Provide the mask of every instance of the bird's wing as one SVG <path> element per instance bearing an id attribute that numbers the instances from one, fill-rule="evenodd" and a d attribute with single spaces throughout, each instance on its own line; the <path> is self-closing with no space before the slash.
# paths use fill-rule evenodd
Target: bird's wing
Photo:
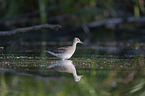
<path id="1" fill-rule="evenodd" d="M 54 52 L 63 53 L 67 51 L 71 46 L 67 46 L 69 47 L 62 47 L 58 48 L 55 50 L 54 51 Z"/>
<path id="2" fill-rule="evenodd" d="M 58 50 L 61 49 L 67 50 L 70 46 L 66 47 L 63 47 L 57 48 Z"/>
<path id="3" fill-rule="evenodd" d="M 72 48 L 69 48 L 73 46 L 68 46 L 66 47 L 62 47 L 55 49 L 51 50 L 53 49 L 49 50 L 49 51 L 59 54 L 66 52 L 70 49 Z"/>

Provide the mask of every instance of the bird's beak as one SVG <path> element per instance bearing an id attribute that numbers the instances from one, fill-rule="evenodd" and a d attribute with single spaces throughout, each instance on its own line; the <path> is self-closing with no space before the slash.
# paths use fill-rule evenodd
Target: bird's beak
<path id="1" fill-rule="evenodd" d="M 81 75 L 82 78 L 84 75 Z"/>
<path id="2" fill-rule="evenodd" d="M 84 43 L 80 41 L 79 43 L 83 44 Z"/>

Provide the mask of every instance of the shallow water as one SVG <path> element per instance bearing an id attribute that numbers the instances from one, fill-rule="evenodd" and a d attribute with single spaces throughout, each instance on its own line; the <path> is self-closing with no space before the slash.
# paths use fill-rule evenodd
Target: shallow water
<path id="1" fill-rule="evenodd" d="M 144 62 L 145 58 L 144 51 L 143 49 L 139 50 L 133 49 L 126 52 L 129 54 L 122 54 L 121 49 L 117 48 L 118 49 L 111 50 L 107 47 L 101 47 L 100 49 L 92 48 L 87 48 L 79 47 L 73 57 L 68 60 L 60 60 L 53 56 L 44 53 L 43 55 L 37 54 L 1 54 L 0 57 L 1 64 L 0 67 L 0 96 L 14 96 L 12 95 L 19 96 L 59 96 L 145 96 L 145 66 Z M 103 49 L 105 50 L 100 50 Z"/>

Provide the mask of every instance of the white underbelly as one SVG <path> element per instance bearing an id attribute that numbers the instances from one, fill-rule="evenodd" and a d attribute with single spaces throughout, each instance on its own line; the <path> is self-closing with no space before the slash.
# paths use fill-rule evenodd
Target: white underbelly
<path id="1" fill-rule="evenodd" d="M 63 54 L 59 56 L 59 58 L 64 59 L 68 59 L 73 55 L 71 54 Z"/>

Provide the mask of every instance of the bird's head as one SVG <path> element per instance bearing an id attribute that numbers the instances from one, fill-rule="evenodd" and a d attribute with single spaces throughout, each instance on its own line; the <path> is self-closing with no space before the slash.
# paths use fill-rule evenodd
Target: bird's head
<path id="1" fill-rule="evenodd" d="M 80 75 L 82 76 L 75 76 L 74 78 L 75 82 L 77 82 L 81 80 L 81 78 L 85 75 Z"/>
<path id="2" fill-rule="evenodd" d="M 83 42 L 81 42 L 79 38 L 75 37 L 74 40 L 75 43 L 82 43 L 83 44 Z"/>

